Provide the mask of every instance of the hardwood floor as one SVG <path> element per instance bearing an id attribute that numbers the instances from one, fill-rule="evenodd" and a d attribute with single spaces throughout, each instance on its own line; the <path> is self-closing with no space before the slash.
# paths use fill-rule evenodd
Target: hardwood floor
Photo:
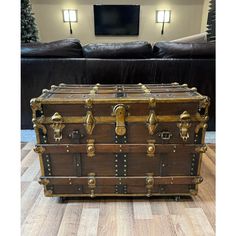
<path id="1" fill-rule="evenodd" d="M 85 235 L 118 236 L 129 236 L 133 235 L 138 236 L 158 236 L 187 235 L 185 236 L 215 235 L 215 145 L 208 145 L 208 150 L 203 157 L 201 176 L 202 175 L 204 179 L 203 183 L 199 185 L 199 194 L 195 197 L 191 199 L 186 197 L 177 202 L 173 198 L 169 197 L 149 198 L 133 198 L 119 199 L 115 198 L 75 199 L 69 199 L 65 203 L 61 203 L 58 198 L 48 198 L 44 197 L 42 187 L 37 181 L 40 175 L 39 168 L 39 163 L 37 154 L 32 151 L 33 143 L 22 143 L 21 148 L 22 172 L 21 197 L 21 228 L 23 236 L 30 236 L 34 235 L 51 236 L 57 235 L 64 236 L 77 235 L 81 236 Z"/>

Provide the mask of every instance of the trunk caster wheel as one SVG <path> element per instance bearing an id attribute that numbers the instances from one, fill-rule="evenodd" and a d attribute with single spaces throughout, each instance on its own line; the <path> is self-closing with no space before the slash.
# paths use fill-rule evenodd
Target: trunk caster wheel
<path id="1" fill-rule="evenodd" d="M 66 197 L 60 197 L 59 200 L 60 203 L 64 203 L 66 201 Z"/>
<path id="2" fill-rule="evenodd" d="M 181 197 L 179 196 L 175 196 L 175 201 L 178 202 L 179 201 Z"/>

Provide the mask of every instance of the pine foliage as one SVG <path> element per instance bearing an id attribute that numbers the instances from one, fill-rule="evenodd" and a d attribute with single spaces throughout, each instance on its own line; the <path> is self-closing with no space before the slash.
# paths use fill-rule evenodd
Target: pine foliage
<path id="1" fill-rule="evenodd" d="M 21 42 L 23 43 L 36 42 L 38 39 L 38 33 L 37 26 L 35 22 L 34 12 L 33 14 L 32 11 L 32 7 L 30 1 L 31 0 L 21 0 Z"/>

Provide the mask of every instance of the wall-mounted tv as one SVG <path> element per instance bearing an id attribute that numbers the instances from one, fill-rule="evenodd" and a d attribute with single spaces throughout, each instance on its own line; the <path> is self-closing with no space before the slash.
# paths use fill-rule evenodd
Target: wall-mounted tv
<path id="1" fill-rule="evenodd" d="M 95 35 L 100 36 L 105 35 L 116 36 L 121 35 L 119 36 L 132 35 L 139 35 L 139 22 L 140 6 L 138 5 L 94 5 L 94 19 L 95 31 Z"/>

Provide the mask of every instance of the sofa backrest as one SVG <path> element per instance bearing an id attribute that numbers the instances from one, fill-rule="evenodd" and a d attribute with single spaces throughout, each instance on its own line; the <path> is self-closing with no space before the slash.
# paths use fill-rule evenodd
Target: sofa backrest
<path id="1" fill-rule="evenodd" d="M 207 58 L 214 58 L 215 56 L 215 44 L 213 43 L 189 43 L 169 42 L 159 42 L 154 44 L 153 49 L 153 54 L 155 58 L 202 58 L 200 59 Z"/>
<path id="2" fill-rule="evenodd" d="M 75 39 L 65 39 L 63 40 L 55 41 L 47 43 L 26 43 L 21 45 L 21 56 L 23 57 L 44 58 L 79 58 L 83 57 L 82 48 L 82 47 L 79 40 Z"/>
<path id="3" fill-rule="evenodd" d="M 152 47 L 150 43 L 143 41 L 134 41 L 136 42 L 119 43 L 115 43 L 93 44 L 88 44 L 83 47 L 83 54 L 85 58 L 93 58 L 112 59 L 142 59 L 151 58 L 153 57 L 152 52 Z"/>

